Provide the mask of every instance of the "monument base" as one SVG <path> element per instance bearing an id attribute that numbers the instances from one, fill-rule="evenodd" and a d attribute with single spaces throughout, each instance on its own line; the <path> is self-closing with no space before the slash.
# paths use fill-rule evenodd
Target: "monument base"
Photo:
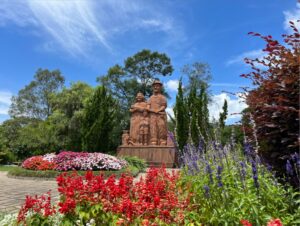
<path id="1" fill-rule="evenodd" d="M 118 157 L 127 156 L 135 156 L 141 159 L 144 159 L 146 163 L 150 166 L 160 167 L 164 164 L 167 168 L 171 168 L 175 167 L 176 161 L 176 154 L 175 147 L 173 146 L 119 146 L 118 148 L 117 155 Z"/>

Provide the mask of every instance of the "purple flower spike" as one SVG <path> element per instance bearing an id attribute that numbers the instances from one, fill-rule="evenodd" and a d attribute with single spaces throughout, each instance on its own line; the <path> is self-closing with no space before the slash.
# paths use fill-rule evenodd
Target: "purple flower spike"
<path id="1" fill-rule="evenodd" d="M 289 160 L 287 160 L 286 167 L 286 171 L 288 175 L 293 176 L 294 172 L 293 173 L 293 168 Z"/>
<path id="2" fill-rule="evenodd" d="M 205 197 L 209 198 L 210 196 L 209 189 L 210 191 L 209 186 L 205 185 L 203 187 L 205 191 Z"/>
<path id="3" fill-rule="evenodd" d="M 223 186 L 222 179 L 221 175 L 222 173 L 223 168 L 220 166 L 218 166 L 217 169 L 217 176 L 216 176 L 218 180 L 218 186 L 221 187 Z"/>

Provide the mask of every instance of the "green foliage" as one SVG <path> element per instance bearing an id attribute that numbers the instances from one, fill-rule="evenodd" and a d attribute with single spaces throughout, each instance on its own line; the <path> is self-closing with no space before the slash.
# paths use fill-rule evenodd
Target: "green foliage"
<path id="1" fill-rule="evenodd" d="M 227 119 L 228 111 L 228 106 L 227 101 L 225 98 L 224 103 L 222 109 L 223 111 L 220 113 L 219 118 L 219 125 L 221 130 L 224 129 L 225 125 L 225 120 Z"/>
<path id="2" fill-rule="evenodd" d="M 14 177 L 29 177 L 45 179 L 52 179 L 54 180 L 61 172 L 53 170 L 29 170 L 19 167 L 6 167 L 0 166 L 0 171 L 8 171 L 8 175 Z M 106 177 L 109 177 L 110 175 L 114 175 L 117 177 L 122 176 L 120 175 L 124 173 L 128 173 L 134 176 L 136 176 L 143 170 L 130 164 L 127 168 L 115 171 L 93 171 L 94 176 L 95 175 L 102 174 Z M 85 175 L 86 171 L 75 171 L 80 175 Z M 68 172 L 68 173 L 72 174 L 72 171 Z"/>
<path id="3" fill-rule="evenodd" d="M 227 118 L 228 112 L 228 106 L 227 101 L 225 98 L 224 103 L 222 109 L 224 111 L 220 112 L 219 117 L 219 126 L 221 139 L 223 146 L 226 142 L 225 137 L 225 130 L 224 132 L 225 128 L 225 122 Z"/>
<path id="4" fill-rule="evenodd" d="M 192 108 L 192 111 L 190 127 L 190 131 L 192 143 L 197 147 L 198 147 L 199 143 L 200 133 L 198 125 L 198 117 L 197 117 L 198 115 L 197 108 Z"/>
<path id="5" fill-rule="evenodd" d="M 286 188 L 275 180 L 272 174 L 263 166 L 256 163 L 259 187 L 255 185 L 253 178 L 253 165 L 247 162 L 241 153 L 241 150 L 236 149 L 232 150 L 224 149 L 214 150 L 213 146 L 210 146 L 206 153 L 200 156 L 199 159 L 206 159 L 198 162 L 197 170 L 186 170 L 181 179 L 180 187 L 192 193 L 191 201 L 193 208 L 185 218 L 208 225 L 239 225 L 240 219 L 246 219 L 257 225 L 264 225 L 272 218 L 277 218 L 281 219 L 284 225 L 297 225 L 296 221 L 300 218 L 300 206 L 297 202 L 297 198 L 300 194 L 294 191 L 290 188 Z M 244 168 L 240 167 L 242 163 L 246 164 Z"/>
<path id="6" fill-rule="evenodd" d="M 87 84 L 82 82 L 78 82 L 72 84 L 70 88 L 64 88 L 61 92 L 57 94 L 52 96 L 51 101 L 53 105 L 54 112 L 49 119 L 50 123 L 55 125 L 56 130 L 53 131 L 58 141 L 59 145 L 59 149 L 71 150 L 76 151 L 81 151 L 81 138 L 83 134 L 81 129 L 83 125 L 84 108 L 88 99 L 93 93 L 93 88 Z"/>
<path id="7" fill-rule="evenodd" d="M 31 118 L 44 119 L 50 116 L 52 112 L 52 107 L 50 101 L 52 94 L 60 90 L 63 85 L 65 80 L 60 71 L 58 70 L 51 71 L 47 70 L 38 69 L 36 73 L 32 82 L 24 88 L 19 91 L 17 96 L 12 96 L 12 103 L 10 107 L 9 113 L 11 117 L 18 117 L 25 116 Z"/>
<path id="8" fill-rule="evenodd" d="M 188 111 L 186 101 L 183 95 L 182 82 L 181 78 L 179 82 L 178 93 L 176 97 L 176 101 L 174 109 L 176 127 L 175 129 L 177 142 L 180 150 L 182 151 L 185 144 L 187 143 L 189 131 L 189 122 Z"/>
<path id="9" fill-rule="evenodd" d="M 18 166 L 12 165 L 0 165 L 0 171 L 9 171 L 16 168 Z"/>
<path id="10" fill-rule="evenodd" d="M 130 114 L 128 110 L 135 100 L 136 94 L 140 91 L 144 92 L 145 97 L 149 97 L 152 93 L 152 89 L 151 87 L 152 83 L 157 76 L 166 76 L 172 74 L 173 70 L 170 59 L 165 53 L 152 52 L 149 50 L 143 50 L 126 59 L 123 66 L 117 64 L 109 69 L 106 75 L 97 78 L 101 85 L 104 85 L 112 95 L 118 101 L 118 110 L 116 116 L 118 120 L 114 134 L 119 138 L 121 135 L 123 129 L 129 129 Z"/>
<path id="11" fill-rule="evenodd" d="M 24 139 L 25 141 L 27 140 L 22 138 L 22 130 L 31 124 L 37 124 L 39 120 L 35 119 L 32 119 L 24 117 L 17 117 L 19 118 L 14 118 L 4 121 L 2 125 L 0 125 L 0 135 L 2 143 L 2 146 L 9 151 L 10 151 L 15 155 L 17 159 L 23 159 L 28 156 L 30 155 L 29 149 L 28 151 L 26 144 L 23 143 Z M 24 134 L 28 136 L 33 134 Z"/>
<path id="12" fill-rule="evenodd" d="M 123 157 L 129 164 L 130 165 L 136 167 L 140 172 L 144 172 L 147 166 L 146 162 L 144 162 L 146 161 L 135 156 L 125 156 Z"/>
<path id="13" fill-rule="evenodd" d="M 16 157 L 12 152 L 8 150 L 3 150 L 5 151 L 1 151 L 0 154 L 0 164 L 7 164 L 12 163 L 16 161 Z"/>
<path id="14" fill-rule="evenodd" d="M 198 97 L 198 125 L 202 139 L 206 142 L 208 141 L 209 137 L 211 137 L 211 127 L 209 121 L 208 99 L 207 89 L 207 85 L 204 83 L 203 82 L 200 89 L 200 93 Z"/>
<path id="15" fill-rule="evenodd" d="M 188 77 L 188 83 L 186 87 L 186 91 L 188 91 L 192 89 L 192 88 L 196 88 L 196 92 L 199 93 L 200 90 L 203 85 L 207 86 L 208 82 L 210 81 L 212 76 L 211 74 L 209 65 L 201 62 L 194 62 L 196 63 L 186 65 L 182 68 L 181 72 Z"/>
<path id="16" fill-rule="evenodd" d="M 97 79 L 101 82 L 101 83 L 110 89 L 114 95 L 127 102 L 131 103 L 135 96 L 138 91 L 143 92 L 145 96 L 151 96 L 151 86 L 156 76 L 163 76 L 172 75 L 173 69 L 170 59 L 165 53 L 152 52 L 145 49 L 132 56 L 127 58 L 124 63 L 124 67 L 117 65 L 113 66 L 108 70 L 108 74 Z"/>
<path id="17" fill-rule="evenodd" d="M 109 151 L 113 148 L 112 138 L 112 134 L 113 128 L 116 124 L 115 117 L 115 109 L 116 103 L 110 94 L 108 94 L 106 89 L 103 85 L 96 88 L 96 89 L 92 97 L 88 100 L 87 105 L 85 109 L 83 129 L 83 138 L 82 142 L 83 146 L 83 150 L 87 150 L 91 152 L 100 152 L 105 153 Z"/>
<path id="18" fill-rule="evenodd" d="M 95 226 L 100 225 L 115 226 L 119 216 L 104 210 L 103 209 L 101 204 L 91 205 L 87 203 L 82 205 L 77 205 L 76 210 L 75 208 L 75 213 L 71 215 L 67 215 L 63 218 L 62 223 L 64 225 L 86 225 Z"/>

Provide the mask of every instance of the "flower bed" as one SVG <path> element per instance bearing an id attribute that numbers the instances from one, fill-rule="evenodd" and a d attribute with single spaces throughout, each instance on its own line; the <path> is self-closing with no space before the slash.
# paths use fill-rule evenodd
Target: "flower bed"
<path id="1" fill-rule="evenodd" d="M 43 156 L 34 156 L 27 159 L 22 163 L 22 167 L 26 169 L 35 170 L 56 170 L 60 171 L 77 170 L 119 170 L 127 166 L 127 162 L 110 155 L 101 153 L 74 152 L 67 151 L 63 151 L 57 155 L 53 154 L 47 154 Z"/>
<path id="2" fill-rule="evenodd" d="M 105 181 L 102 175 L 95 176 L 92 172 L 88 171 L 85 176 L 80 176 L 75 173 L 71 176 L 64 173 L 57 177 L 58 187 L 60 194 L 60 200 L 57 206 L 50 204 L 51 199 L 49 194 L 40 196 L 27 196 L 18 216 L 18 223 L 30 224 L 38 219 L 40 224 L 47 222 L 50 225 L 57 214 L 62 214 L 61 225 L 143 225 L 182 225 L 184 222 L 184 213 L 188 210 L 189 196 L 184 194 L 176 188 L 176 183 L 179 177 L 178 173 L 167 173 L 165 169 L 159 169 L 151 168 L 147 173 L 147 177 L 134 184 L 133 177 L 129 175 L 123 174 L 117 183 L 113 175 Z"/>

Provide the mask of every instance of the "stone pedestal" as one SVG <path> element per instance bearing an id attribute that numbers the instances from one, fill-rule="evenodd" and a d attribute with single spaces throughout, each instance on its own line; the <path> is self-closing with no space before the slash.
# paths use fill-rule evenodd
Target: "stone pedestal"
<path id="1" fill-rule="evenodd" d="M 125 156 L 135 156 L 141 159 L 144 159 L 149 166 L 161 167 L 163 164 L 168 168 L 170 168 L 175 167 L 176 161 L 176 156 L 175 147 L 173 146 L 123 146 L 123 145 L 118 147 L 117 155 L 118 157 Z"/>

